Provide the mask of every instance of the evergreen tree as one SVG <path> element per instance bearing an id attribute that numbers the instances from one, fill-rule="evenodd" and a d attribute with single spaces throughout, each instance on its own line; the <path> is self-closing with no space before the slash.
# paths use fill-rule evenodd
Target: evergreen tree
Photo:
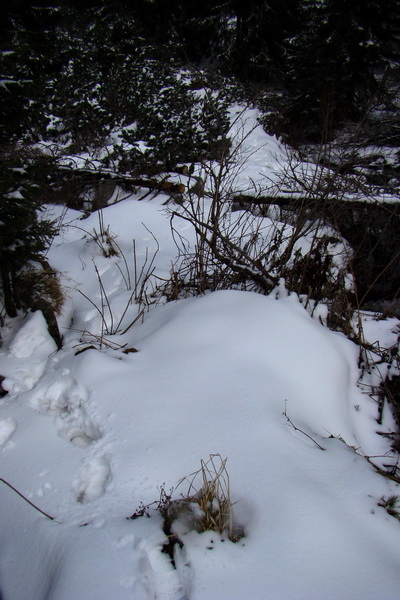
<path id="1" fill-rule="evenodd" d="M 400 24 L 396 0 L 301 0 L 302 26 L 296 35 L 286 40 L 285 82 L 290 100 L 286 116 L 289 126 L 299 123 L 304 133 L 312 138 L 328 139 L 334 128 L 347 120 L 359 120 L 364 114 L 369 104 L 384 95 L 388 74 L 398 67 L 400 55 L 399 38 Z"/>
<path id="2" fill-rule="evenodd" d="M 31 261 L 40 259 L 54 232 L 51 224 L 48 220 L 39 218 L 39 212 L 42 208 L 40 193 L 50 167 L 48 160 L 25 157 L 22 152 L 13 152 L 2 156 L 2 166 L 0 180 L 0 268 L 3 293 L 4 307 L 7 314 L 12 317 L 16 316 L 19 305 L 15 281 L 19 270 Z"/>
<path id="3" fill-rule="evenodd" d="M 231 70 L 240 77 L 264 85 L 272 81 L 277 83 L 281 82 L 284 54 L 285 54 L 284 40 L 293 35 L 298 30 L 299 8 L 299 0 L 287 0 L 283 2 L 279 0 L 271 0 L 267 2 L 263 0 L 231 0 L 231 9 L 236 21 L 236 30 L 235 39 L 228 59 L 231 64 Z"/>
<path id="4" fill-rule="evenodd" d="M 49 63 L 43 55 L 45 32 L 39 36 L 35 29 L 35 24 L 30 7 L 20 6 L 6 17 L 11 29 L 4 33 L 1 41 L 0 66 L 2 78 L 2 84 L 0 88 L 0 109 L 2 117 L 0 131 L 0 268 L 4 307 L 7 314 L 14 317 L 19 304 L 15 284 L 18 271 L 30 261 L 40 258 L 52 234 L 52 228 L 49 222 L 38 217 L 38 212 L 42 206 L 40 197 L 42 186 L 46 181 L 50 161 L 39 152 L 29 152 L 24 148 L 27 139 L 32 137 L 43 121 L 43 115 L 38 103 L 47 74 L 46 69 Z M 29 23 L 29 31 L 25 23 Z"/>

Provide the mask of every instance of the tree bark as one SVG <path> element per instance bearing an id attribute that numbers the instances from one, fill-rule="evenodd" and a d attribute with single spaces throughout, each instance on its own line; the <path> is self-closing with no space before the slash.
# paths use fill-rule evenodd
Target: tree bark
<path id="1" fill-rule="evenodd" d="M 9 270 L 3 266 L 1 266 L 1 273 L 2 283 L 4 298 L 4 305 L 7 315 L 11 317 L 17 317 L 17 311 L 15 303 L 13 298 L 12 283 L 12 279 L 11 274 Z"/>

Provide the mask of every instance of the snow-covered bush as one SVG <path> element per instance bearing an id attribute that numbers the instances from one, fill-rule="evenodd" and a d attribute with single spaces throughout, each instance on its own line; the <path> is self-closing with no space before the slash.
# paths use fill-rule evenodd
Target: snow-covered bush
<path id="1" fill-rule="evenodd" d="M 270 194 L 278 195 L 289 186 L 290 177 L 293 190 L 299 173 L 288 168 L 272 186 L 265 182 L 253 187 L 253 196 L 241 196 L 241 204 L 235 199 L 234 190 L 241 173 L 246 167 L 247 158 L 243 153 L 246 136 L 216 162 L 202 163 L 200 174 L 193 177 L 196 185 L 190 186 L 182 204 L 169 208 L 172 229 L 179 251 L 179 256 L 172 270 L 171 278 L 165 288 L 166 297 L 173 299 L 190 294 L 201 294 L 208 290 L 233 289 L 251 290 L 268 294 L 284 279 L 287 290 L 299 294 L 312 311 L 321 300 L 330 306 L 330 323 L 333 328 L 346 329 L 352 314 L 351 302 L 354 292 L 354 284 L 350 264 L 352 256 L 351 248 L 329 220 L 326 210 L 330 190 L 320 184 L 320 174 L 307 175 L 303 182 L 304 197 L 301 203 L 285 210 L 275 211 L 267 202 L 262 209 L 262 200 Z M 183 220 L 193 227 L 196 240 L 195 246 L 190 246 L 182 236 L 176 235 L 175 225 Z M 198 185 L 201 180 L 202 190 Z"/>

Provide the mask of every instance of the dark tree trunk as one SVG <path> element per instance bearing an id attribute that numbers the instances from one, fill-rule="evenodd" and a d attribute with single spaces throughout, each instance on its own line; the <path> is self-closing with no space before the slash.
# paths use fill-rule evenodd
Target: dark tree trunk
<path id="1" fill-rule="evenodd" d="M 7 315 L 11 317 L 17 317 L 17 311 L 13 296 L 12 277 L 10 271 L 3 266 L 1 266 L 1 271 L 2 285 L 4 297 L 4 305 Z"/>

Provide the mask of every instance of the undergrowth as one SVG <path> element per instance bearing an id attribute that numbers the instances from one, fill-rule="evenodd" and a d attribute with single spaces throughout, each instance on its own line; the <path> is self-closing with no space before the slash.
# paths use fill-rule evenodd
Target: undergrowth
<path id="1" fill-rule="evenodd" d="M 147 505 L 141 504 L 128 519 L 135 519 L 145 516 L 150 517 L 155 510 L 163 517 L 163 529 L 168 539 L 167 548 L 172 543 L 182 543 L 174 532 L 174 525 L 178 520 L 186 530 L 194 530 L 200 533 L 207 531 L 214 531 L 233 542 L 239 541 L 244 535 L 243 528 L 235 522 L 233 514 L 233 504 L 231 498 L 229 475 L 226 466 L 227 458 L 223 459 L 220 454 L 211 454 L 207 461 L 201 460 L 201 465 L 199 469 L 179 481 L 176 488 L 167 493 L 164 486 L 161 486 L 159 499 Z M 173 498 L 173 492 L 185 482 L 188 489 L 177 498 Z"/>

